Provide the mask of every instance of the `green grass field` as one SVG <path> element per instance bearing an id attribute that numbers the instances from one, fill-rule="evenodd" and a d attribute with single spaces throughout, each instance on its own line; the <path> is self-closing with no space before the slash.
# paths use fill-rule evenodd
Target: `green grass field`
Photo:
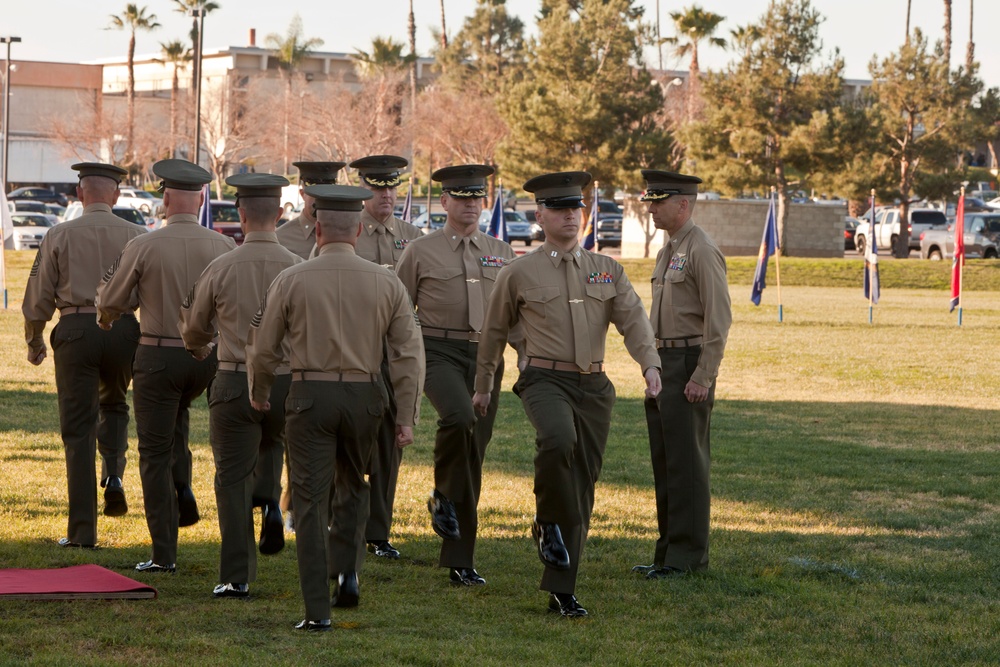
<path id="1" fill-rule="evenodd" d="M 131 510 L 126 518 L 99 520 L 100 551 L 61 551 L 54 543 L 65 531 L 65 477 L 51 359 L 38 368 L 26 363 L 20 300 L 33 253 L 8 253 L 10 308 L 1 315 L 0 448 L 0 567 L 54 567 L 93 562 L 156 586 L 161 596 L 155 601 L 0 602 L 0 664 L 359 664 L 675 664 L 994 665 L 1000 662 L 1000 447 L 997 442 L 1000 358 L 995 347 L 1000 326 L 1000 263 L 969 262 L 964 327 L 948 312 L 947 263 L 885 262 L 882 299 L 869 326 L 858 260 L 782 260 L 784 323 L 778 324 L 773 281 L 758 309 L 749 302 L 752 258 L 729 260 L 735 321 L 720 375 L 713 427 L 712 561 L 708 573 L 652 583 L 629 573 L 632 565 L 651 561 L 655 516 L 638 369 L 612 332 L 607 360 L 619 395 L 577 593 L 592 617 L 574 623 L 545 612 L 546 598 L 537 588 L 541 567 L 531 543 L 533 434 L 506 377 L 495 437 L 487 454 L 477 565 L 490 584 L 480 589 L 454 589 L 436 563 L 439 541 L 430 529 L 425 503 L 432 484 L 433 411 L 425 400 L 416 444 L 406 451 L 397 498 L 394 542 L 404 554 L 400 562 L 365 561 L 360 608 L 335 611 L 333 632 L 315 636 L 290 629 L 303 615 L 292 540 L 280 555 L 262 558 L 250 601 L 214 600 L 219 540 L 205 403 L 200 398 L 192 418 L 195 484 L 203 521 L 181 531 L 177 575 L 135 575 L 130 567 L 150 555 L 133 441 L 126 481 Z M 624 262 L 638 291 L 648 304 L 651 261 Z"/>

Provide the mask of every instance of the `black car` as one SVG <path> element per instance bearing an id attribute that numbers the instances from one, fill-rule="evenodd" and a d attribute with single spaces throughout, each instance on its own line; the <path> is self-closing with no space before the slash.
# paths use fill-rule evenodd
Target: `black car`
<path id="1" fill-rule="evenodd" d="M 856 218 L 849 216 L 845 216 L 844 239 L 844 250 L 856 250 L 855 235 L 859 222 Z"/>
<path id="2" fill-rule="evenodd" d="M 33 187 L 23 187 L 14 190 L 6 196 L 9 201 L 22 200 L 32 200 L 36 201 L 57 203 L 61 206 L 67 206 L 68 202 L 66 195 L 54 191 L 47 188 Z"/>
<path id="3" fill-rule="evenodd" d="M 147 224 L 145 217 L 139 210 L 124 206 L 114 206 L 112 209 L 112 213 L 123 220 L 145 227 Z"/>
<path id="4" fill-rule="evenodd" d="M 598 251 L 605 247 L 620 247 L 622 235 L 622 216 L 609 214 L 600 219 L 597 226 L 597 247 Z"/>

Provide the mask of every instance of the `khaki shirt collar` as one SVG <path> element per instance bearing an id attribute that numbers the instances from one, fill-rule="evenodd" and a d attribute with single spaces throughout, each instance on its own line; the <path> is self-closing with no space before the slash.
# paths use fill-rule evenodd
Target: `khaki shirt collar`
<path id="1" fill-rule="evenodd" d="M 694 220 L 688 219 L 680 229 L 672 236 L 668 234 L 670 244 L 675 247 L 690 233 L 694 226 Z"/>
<path id="2" fill-rule="evenodd" d="M 542 245 L 541 250 L 549 259 L 554 267 L 558 267 L 563 260 L 565 252 L 546 240 Z M 579 266 L 583 252 L 578 242 L 569 252 L 573 255 L 575 263 Z"/>
<path id="3" fill-rule="evenodd" d="M 199 219 L 197 214 L 176 214 L 168 217 L 166 220 L 165 225 L 169 225 L 179 223 L 186 223 L 199 224 Z"/>
<path id="4" fill-rule="evenodd" d="M 387 235 L 394 236 L 395 234 L 394 215 L 390 215 L 383 221 L 379 221 L 369 214 L 367 210 L 363 210 L 361 214 L 361 221 L 364 229 L 370 236 L 378 233 L 379 228 L 384 228 Z"/>
<path id="5" fill-rule="evenodd" d="M 354 255 L 356 254 L 354 245 L 348 243 L 338 242 L 333 242 L 331 243 L 327 243 L 318 249 L 318 255 L 335 254 L 347 254 Z"/>
<path id="6" fill-rule="evenodd" d="M 97 202 L 86 206 L 84 209 L 84 214 L 88 214 L 96 212 L 112 213 L 112 207 L 104 203 Z"/>
<path id="7" fill-rule="evenodd" d="M 477 230 L 467 237 L 458 234 L 446 227 L 442 230 L 449 245 L 454 252 L 463 245 L 463 238 L 470 238 L 470 244 L 478 249 L 482 249 L 484 243 L 481 238 L 483 234 Z"/>
<path id="8" fill-rule="evenodd" d="M 264 231 L 253 231 L 247 233 L 244 238 L 244 243 L 255 242 L 267 242 L 278 243 L 276 232 Z"/>

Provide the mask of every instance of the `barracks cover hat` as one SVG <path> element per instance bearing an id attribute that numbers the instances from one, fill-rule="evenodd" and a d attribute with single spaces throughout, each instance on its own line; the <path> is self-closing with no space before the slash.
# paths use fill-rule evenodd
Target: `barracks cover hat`
<path id="1" fill-rule="evenodd" d="M 161 178 L 159 191 L 169 188 L 173 189 L 191 191 L 199 191 L 206 184 L 211 182 L 212 178 L 210 173 L 196 164 L 180 159 L 164 159 L 153 164 L 152 170 L 155 175 Z"/>
<path id="2" fill-rule="evenodd" d="M 493 166 L 475 164 L 452 166 L 439 169 L 432 173 L 431 179 L 442 183 L 442 191 L 458 198 L 483 198 L 487 197 L 486 184 L 486 178 L 495 172 Z"/>
<path id="3" fill-rule="evenodd" d="M 74 164 L 70 167 L 77 172 L 80 179 L 89 176 L 101 176 L 109 178 L 120 184 L 122 177 L 128 174 L 126 169 L 111 164 L 92 162 L 83 162 Z"/>
<path id="4" fill-rule="evenodd" d="M 643 201 L 653 201 L 665 199 L 677 194 L 697 194 L 699 185 L 703 180 L 697 177 L 673 172 L 643 169 L 641 173 L 643 178 L 646 182 L 646 190 L 639 199 Z"/>
<path id="5" fill-rule="evenodd" d="M 346 166 L 346 162 L 330 161 L 300 161 L 292 164 L 299 169 L 299 184 L 304 187 L 308 185 L 331 184 L 335 184 L 337 180 L 338 172 Z"/>
<path id="6" fill-rule="evenodd" d="M 383 188 L 397 187 L 401 184 L 400 171 L 408 166 L 408 161 L 402 157 L 390 155 L 376 155 L 361 158 L 350 163 L 349 167 L 357 169 L 364 182 L 372 187 Z"/>
<path id="7" fill-rule="evenodd" d="M 584 207 L 582 189 L 591 182 L 592 178 L 590 172 L 579 171 L 557 172 L 535 177 L 525 182 L 521 189 L 534 194 L 536 203 L 552 209 L 579 208 Z"/>
<path id="8" fill-rule="evenodd" d="M 262 197 L 280 197 L 282 188 L 290 184 L 287 179 L 279 175 L 263 173 L 235 174 L 226 178 L 225 183 L 237 188 L 237 198 Z"/>
<path id="9" fill-rule="evenodd" d="M 364 188 L 352 186 L 323 184 L 308 186 L 304 192 L 314 198 L 314 209 L 319 210 L 350 211 L 362 211 L 364 201 L 374 197 L 372 192 Z"/>

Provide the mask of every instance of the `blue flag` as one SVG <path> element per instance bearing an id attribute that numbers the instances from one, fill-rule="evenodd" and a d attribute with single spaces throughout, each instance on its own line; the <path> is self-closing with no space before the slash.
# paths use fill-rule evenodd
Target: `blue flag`
<path id="1" fill-rule="evenodd" d="M 204 202 L 199 213 L 199 223 L 200 225 L 209 229 L 215 229 L 212 222 L 211 205 L 210 201 L 211 195 L 210 185 L 206 184 L 203 189 L 202 193 L 203 193 Z"/>
<path id="2" fill-rule="evenodd" d="M 779 247 L 776 226 L 776 211 L 774 195 L 772 194 L 770 201 L 754 276 L 751 295 L 751 301 L 756 305 L 760 305 L 762 293 L 766 286 L 766 272 L 769 259 Z"/>
<path id="3" fill-rule="evenodd" d="M 402 215 L 401 219 L 407 223 L 412 223 L 412 213 L 411 213 L 413 193 L 413 180 L 411 177 L 403 207 Z M 428 212 L 428 231 L 430 228 L 429 226 L 430 216 Z"/>
<path id="4" fill-rule="evenodd" d="M 508 243 L 510 242 L 502 206 L 502 188 L 501 186 L 496 194 L 489 225 L 487 232 L 488 235 Z"/>
<path id="5" fill-rule="evenodd" d="M 880 286 L 875 222 L 875 200 L 874 195 L 871 199 L 870 212 L 870 221 L 868 237 L 869 242 L 865 253 L 863 290 L 865 298 L 870 300 L 873 305 L 879 302 Z"/>
<path id="6" fill-rule="evenodd" d="M 598 217 L 598 192 L 595 184 L 591 209 L 589 217 L 583 231 L 581 244 L 584 249 L 593 251 L 596 245 Z"/>

